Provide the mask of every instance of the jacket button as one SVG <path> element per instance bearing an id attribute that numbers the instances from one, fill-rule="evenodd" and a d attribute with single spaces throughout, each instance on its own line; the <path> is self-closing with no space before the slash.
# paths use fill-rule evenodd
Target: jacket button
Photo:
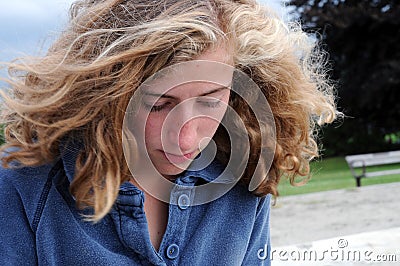
<path id="1" fill-rule="evenodd" d="M 175 244 L 172 244 L 168 246 L 166 252 L 166 256 L 170 259 L 174 259 L 178 256 L 179 252 L 179 246 Z"/>
<path id="2" fill-rule="evenodd" d="M 188 208 L 190 204 L 190 200 L 188 195 L 184 194 L 183 194 L 179 196 L 178 201 L 178 205 L 180 209 L 186 209 Z"/>

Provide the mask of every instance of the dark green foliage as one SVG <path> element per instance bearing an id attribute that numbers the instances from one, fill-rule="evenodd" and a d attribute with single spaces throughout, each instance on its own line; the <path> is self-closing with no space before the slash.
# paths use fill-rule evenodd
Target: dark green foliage
<path id="1" fill-rule="evenodd" d="M 331 77 L 338 82 L 338 105 L 347 117 L 341 126 L 324 128 L 323 143 L 326 150 L 324 155 L 332 155 L 371 152 L 400 149 L 400 144 L 396 144 L 385 141 L 385 135 L 400 132 L 400 1 L 391 0 L 316 0 L 312 1 L 298 0 L 293 0 L 288 3 L 297 7 L 295 12 L 299 12 L 304 27 L 307 31 L 320 33 L 332 60 L 333 69 L 330 73 Z"/>

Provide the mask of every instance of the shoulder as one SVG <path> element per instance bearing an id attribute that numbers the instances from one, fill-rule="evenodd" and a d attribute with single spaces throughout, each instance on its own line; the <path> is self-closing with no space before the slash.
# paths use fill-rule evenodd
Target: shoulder
<path id="1" fill-rule="evenodd" d="M 52 168 L 52 164 L 47 164 L 42 166 L 32 167 L 6 168 L 0 165 L 0 212 L 6 213 L 12 211 L 24 211 L 29 220 L 33 219 L 34 213 L 43 191 L 49 182 L 48 179 L 49 173 Z M 15 210 L 15 208 L 22 208 L 22 210 Z"/>
<path id="2" fill-rule="evenodd" d="M 41 166 L 29 167 L 17 167 L 13 166 L 6 168 L 0 165 L 0 182 L 1 186 L 6 186 L 10 187 L 11 186 L 20 191 L 29 190 L 33 190 L 37 187 L 41 187 L 43 183 L 45 183 L 48 175 L 52 168 L 53 164 L 46 164 Z"/>
<path id="3" fill-rule="evenodd" d="M 215 206 L 222 212 L 226 214 L 231 214 L 233 220 L 237 219 L 248 222 L 250 226 L 258 219 L 268 218 L 270 210 L 271 204 L 271 195 L 269 194 L 263 197 L 258 197 L 248 190 L 248 186 L 238 183 L 230 189 L 227 193 L 213 202 L 211 203 Z"/>
<path id="4" fill-rule="evenodd" d="M 257 196 L 249 190 L 248 185 L 241 183 L 237 183 L 232 189 L 230 192 L 231 196 L 235 197 L 235 205 L 238 201 L 243 203 L 246 202 L 251 205 L 257 214 L 263 209 L 265 208 L 269 208 L 271 203 L 271 199 L 272 195 L 268 194 L 265 196 L 259 197 L 261 196 Z"/>

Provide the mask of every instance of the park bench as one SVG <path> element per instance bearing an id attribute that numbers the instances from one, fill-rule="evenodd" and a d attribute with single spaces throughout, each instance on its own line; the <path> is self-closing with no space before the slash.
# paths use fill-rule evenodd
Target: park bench
<path id="1" fill-rule="evenodd" d="M 384 170 L 371 171 L 366 169 L 369 166 L 374 166 L 385 165 L 389 164 L 400 163 L 400 151 L 392 151 L 388 152 L 372 153 L 367 154 L 353 155 L 346 156 L 345 158 L 353 175 L 356 180 L 357 187 L 361 187 L 361 178 L 364 178 L 396 174 L 400 174 L 400 169 Z M 362 170 L 355 171 L 358 168 L 362 168 Z"/>

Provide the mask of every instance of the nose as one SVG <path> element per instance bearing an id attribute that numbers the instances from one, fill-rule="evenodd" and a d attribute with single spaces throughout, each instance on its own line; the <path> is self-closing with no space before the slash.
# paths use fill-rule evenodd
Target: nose
<path id="1" fill-rule="evenodd" d="M 183 125 L 178 133 L 178 144 L 181 151 L 184 154 L 191 152 L 198 148 L 198 126 L 197 119 L 193 119 L 189 121 L 188 121 Z"/>
<path id="2" fill-rule="evenodd" d="M 179 104 L 171 111 L 163 122 L 167 130 L 165 131 L 167 139 L 163 139 L 167 141 L 163 143 L 163 147 L 167 149 L 170 153 L 177 154 L 186 154 L 194 151 L 199 148 L 200 128 L 203 124 L 201 123 L 201 119 L 196 112 L 195 106 L 195 102 L 192 98 Z"/>
<path id="3" fill-rule="evenodd" d="M 163 143 L 164 148 L 166 148 L 170 153 L 179 154 L 184 154 L 192 152 L 198 148 L 198 119 L 185 119 L 184 116 L 179 117 L 175 116 L 174 118 L 167 122 L 166 126 L 167 130 L 167 143 Z"/>

